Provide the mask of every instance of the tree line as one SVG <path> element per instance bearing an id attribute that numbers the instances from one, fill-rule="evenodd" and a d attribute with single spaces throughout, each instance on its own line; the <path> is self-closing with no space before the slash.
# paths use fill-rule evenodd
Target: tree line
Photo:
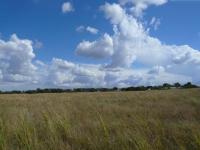
<path id="1" fill-rule="evenodd" d="M 163 85 L 155 86 L 140 86 L 134 87 L 134 86 L 123 88 L 116 88 L 118 87 L 110 88 L 79 88 L 69 89 L 51 88 L 41 89 L 39 88 L 35 90 L 20 91 L 16 90 L 12 91 L 0 91 L 0 94 L 29 94 L 46 93 L 62 93 L 79 92 L 103 92 L 120 91 L 138 91 L 155 90 L 159 90 L 176 89 L 182 89 L 195 88 L 199 88 L 199 86 L 195 85 L 190 82 L 187 83 L 182 85 L 180 83 L 176 83 L 172 85 L 173 84 L 165 83 Z"/>

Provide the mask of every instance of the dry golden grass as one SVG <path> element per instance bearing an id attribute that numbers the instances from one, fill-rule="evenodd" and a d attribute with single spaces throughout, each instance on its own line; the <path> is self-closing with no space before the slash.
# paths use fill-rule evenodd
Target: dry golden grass
<path id="1" fill-rule="evenodd" d="M 0 150 L 14 150 L 18 149 L 39 150 L 51 149 L 49 150 L 92 149 L 105 150 L 109 149 L 118 150 L 126 150 L 130 149 L 143 150 L 177 150 L 181 149 L 196 150 L 200 150 L 200 89 L 193 89 L 189 90 L 178 90 L 156 91 L 134 92 L 87 93 L 46 94 L 25 95 L 0 95 Z"/>

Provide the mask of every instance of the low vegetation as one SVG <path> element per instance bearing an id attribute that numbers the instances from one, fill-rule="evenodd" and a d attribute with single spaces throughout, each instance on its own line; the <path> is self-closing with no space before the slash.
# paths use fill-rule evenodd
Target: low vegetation
<path id="1" fill-rule="evenodd" d="M 200 89 L 196 89 L 183 89 L 161 90 L 148 91 L 128 92 L 116 92 L 72 93 L 50 94 L 4 94 L 0 95 L 0 150 L 20 149 L 29 150 L 68 150 L 72 149 L 77 150 L 128 150 L 177 150 L 181 149 L 196 150 L 200 150 Z"/>

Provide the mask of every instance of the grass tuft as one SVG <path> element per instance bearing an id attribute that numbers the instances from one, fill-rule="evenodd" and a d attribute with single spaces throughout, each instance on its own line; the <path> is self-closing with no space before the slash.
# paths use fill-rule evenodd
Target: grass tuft
<path id="1" fill-rule="evenodd" d="M 71 93 L 55 94 L 15 95 L 0 95 L 0 150 L 8 150 L 12 149 L 21 150 L 94 150 L 169 150 L 200 150 L 200 89 L 189 89 L 187 90 L 148 91 L 142 92 L 122 92 L 92 93 Z"/>

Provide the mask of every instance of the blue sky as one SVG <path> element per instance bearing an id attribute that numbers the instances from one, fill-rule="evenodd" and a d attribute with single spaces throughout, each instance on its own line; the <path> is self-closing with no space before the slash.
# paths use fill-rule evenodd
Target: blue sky
<path id="1" fill-rule="evenodd" d="M 16 1 L 10 0 L 0 0 L 0 26 L 1 40 L 5 42 L 9 42 L 11 35 L 16 34 L 18 40 L 28 39 L 27 40 L 32 41 L 33 54 L 36 56 L 29 61 L 38 69 L 35 70 L 44 70 L 51 67 L 53 64 L 53 58 L 72 63 L 76 65 L 87 65 L 88 69 L 92 68 L 91 65 L 106 65 L 113 62 L 115 55 L 119 55 L 115 49 L 115 44 L 114 46 L 112 54 L 108 54 L 106 57 L 102 57 L 101 48 L 98 48 L 98 44 L 94 45 L 91 49 L 78 48 L 79 44 L 85 41 L 91 42 L 94 41 L 98 42 L 103 38 L 105 33 L 114 38 L 115 34 L 113 31 L 114 24 L 111 23 L 112 17 L 106 18 L 109 12 L 105 9 L 110 9 L 114 3 L 118 5 L 117 9 L 122 8 L 129 15 L 140 24 L 141 24 L 146 36 L 158 39 L 162 44 L 162 46 L 168 45 L 172 46 L 174 45 L 179 46 L 186 45 L 195 50 L 200 50 L 200 21 L 199 17 L 200 11 L 200 1 L 176 1 L 158 0 L 154 2 L 142 0 L 104 0 L 106 1 L 98 0 L 72 0 L 68 1 L 62 0 L 20 0 Z M 184 68 L 184 70 L 177 73 L 172 71 L 177 69 L 168 69 L 169 66 L 173 66 L 172 62 L 165 63 L 161 62 L 151 63 L 144 62 L 140 55 L 130 56 L 138 58 L 135 61 L 132 57 L 131 63 L 125 63 L 121 65 L 115 65 L 111 68 L 117 68 L 124 69 L 128 72 L 122 79 L 114 81 L 108 86 L 124 86 L 132 84 L 150 84 L 143 81 L 141 82 L 129 81 L 129 77 L 144 73 L 144 71 L 148 72 L 149 70 L 157 68 L 164 68 L 165 72 L 172 74 L 184 75 L 182 82 L 190 81 L 191 80 L 199 84 L 199 78 L 195 77 L 191 77 L 192 73 L 198 71 L 198 62 L 197 65 L 197 69 L 191 71 L 189 66 L 187 72 L 191 72 L 191 74 L 185 73 L 184 72 L 186 66 L 193 65 L 192 62 L 196 63 L 199 55 L 195 53 L 194 60 L 188 60 L 189 64 L 184 63 L 180 66 L 175 66 L 179 68 Z M 6 79 L 8 71 L 0 65 L 0 69 L 5 79 L 2 79 L 2 89 L 10 89 L 9 85 L 13 82 L 15 83 L 17 89 L 23 87 L 32 83 L 32 79 L 18 83 L 18 81 L 13 81 Z M 53 83 L 49 83 L 50 73 L 46 70 L 48 77 L 40 77 L 48 82 L 41 84 L 43 85 L 37 84 L 33 87 L 52 87 L 56 86 L 67 87 L 74 87 L 74 82 L 76 86 L 84 86 L 86 85 L 83 83 L 78 83 L 74 80 L 70 81 L 70 85 L 68 82 L 57 84 Z M 132 8 L 136 10 L 140 3 L 147 6 L 147 8 L 140 10 L 143 12 L 139 16 L 128 10 Z M 65 12 L 62 11 L 62 7 L 64 3 L 69 3 L 73 9 Z M 98 30 L 98 33 L 92 33 L 86 30 L 87 26 Z M 43 68 L 35 63 L 39 61 L 50 66 Z M 151 84 L 159 84 L 167 80 L 161 81 L 160 78 L 154 80 Z M 99 9 L 100 7 L 105 5 L 105 3 L 108 3 L 110 8 Z M 108 83 L 105 80 L 107 72 L 104 72 L 104 80 L 105 84 L 100 86 L 107 86 Z M 93 83 L 86 86 L 97 87 L 100 83 Z M 122 33 L 124 29 L 120 29 L 120 23 L 116 23 L 117 26 Z M 76 31 L 79 26 L 85 27 L 80 31 Z M 19 73 L 11 71 L 13 75 L 22 75 Z M 5 48 L 0 48 L 0 55 L 1 51 L 5 51 Z M 66 76 L 70 72 L 62 74 L 62 76 Z M 127 53 L 138 53 L 134 51 L 130 51 Z M 121 51 L 128 46 L 121 47 Z M 130 37 L 129 42 L 135 39 Z M 100 42 L 100 45 L 104 45 L 104 42 Z M 127 59 L 120 56 L 119 59 Z M 40 78 L 37 72 L 36 78 Z M 194 56 L 192 51 L 189 55 Z M 136 48 L 131 44 L 132 49 Z M 0 63 L 3 59 L 0 56 Z M 93 72 L 97 72 L 101 69 L 98 69 Z M 94 52 L 96 47 L 98 52 Z M 138 70 L 133 70 L 135 66 Z M 176 58 L 183 57 L 181 56 L 176 56 Z M 138 73 L 129 73 L 135 71 Z M 145 49 L 145 53 L 149 53 Z M 7 59 L 6 63 L 10 63 Z M 41 46 L 34 46 L 38 44 Z M 169 82 L 175 82 L 170 80 L 169 80 Z"/>
<path id="2" fill-rule="evenodd" d="M 93 26 L 99 29 L 102 33 L 107 32 L 112 32 L 112 28 L 103 16 L 102 12 L 99 11 L 99 6 L 104 4 L 104 1 L 100 0 L 87 0 L 86 2 L 81 0 L 75 0 L 71 1 L 75 8 L 74 12 L 63 14 L 61 10 L 61 5 L 66 1 L 60 0 L 53 1 L 45 0 L 20 0 L 16 1 L 10 0 L 1 0 L 0 11 L 0 32 L 4 38 L 9 38 L 11 34 L 15 33 L 23 38 L 28 38 L 32 40 L 37 40 L 43 43 L 43 47 L 35 52 L 38 58 L 44 61 L 50 61 L 54 57 L 66 58 L 72 60 L 79 61 L 75 59 L 81 59 L 74 56 L 74 51 L 78 43 L 83 39 L 95 39 L 99 36 L 94 35 L 77 33 L 75 29 L 80 25 Z M 150 21 L 153 16 L 157 17 L 161 19 L 161 24 L 158 31 L 154 31 L 152 30 L 150 34 L 157 37 L 167 44 L 177 44 L 179 45 L 188 44 L 197 49 L 200 49 L 200 38 L 198 34 L 200 31 L 200 21 L 199 17 L 200 5 L 200 1 L 172 1 L 162 6 L 149 8 L 145 13 L 144 19 Z M 108 1 L 109 2 L 118 2 L 116 1 Z"/>

